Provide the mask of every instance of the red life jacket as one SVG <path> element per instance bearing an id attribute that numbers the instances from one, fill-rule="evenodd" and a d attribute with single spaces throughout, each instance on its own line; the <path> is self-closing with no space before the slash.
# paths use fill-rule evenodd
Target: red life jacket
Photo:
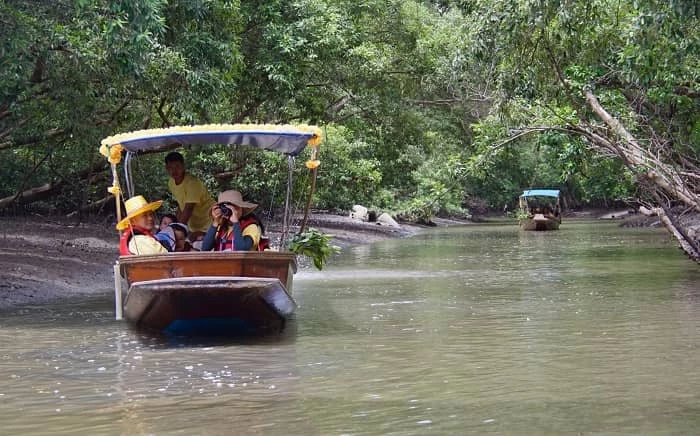
<path id="1" fill-rule="evenodd" d="M 216 247 L 216 251 L 234 251 L 235 249 L 232 233 L 233 229 L 231 228 L 222 228 L 217 232 L 216 239 L 218 243 Z M 254 215 L 249 214 L 238 220 L 242 231 L 247 227 L 252 224 L 258 225 L 259 228 L 261 228 L 259 221 Z M 261 235 L 258 245 L 251 247 L 250 251 L 264 251 L 265 248 L 270 248 L 269 239 Z"/>
<path id="2" fill-rule="evenodd" d="M 134 253 L 131 253 L 128 246 L 130 241 L 133 236 L 138 235 L 142 235 L 149 236 L 156 239 L 152 233 L 152 232 L 144 228 L 132 225 L 130 225 L 122 234 L 120 238 L 119 251 L 121 256 L 127 256 L 134 255 Z"/>

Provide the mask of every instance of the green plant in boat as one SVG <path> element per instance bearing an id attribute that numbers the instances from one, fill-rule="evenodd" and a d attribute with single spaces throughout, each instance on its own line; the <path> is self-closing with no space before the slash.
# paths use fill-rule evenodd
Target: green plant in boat
<path id="1" fill-rule="evenodd" d="M 340 247 L 329 244 L 333 236 L 325 234 L 314 228 L 310 228 L 302 233 L 294 235 L 290 241 L 289 246 L 289 250 L 293 253 L 310 257 L 313 261 L 314 265 L 318 270 L 322 270 L 323 266 L 331 255 L 340 252 Z"/>

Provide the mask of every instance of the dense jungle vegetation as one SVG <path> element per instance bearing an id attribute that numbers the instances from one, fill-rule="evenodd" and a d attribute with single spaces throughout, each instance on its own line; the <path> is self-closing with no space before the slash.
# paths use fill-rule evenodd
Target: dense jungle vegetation
<path id="1" fill-rule="evenodd" d="M 683 213 L 700 211 L 700 3 L 694 0 L 463 0 L 451 1 L 385 0 L 131 0 L 0 1 L 0 213 L 62 213 L 82 217 L 106 211 L 111 176 L 106 161 L 97 152 L 101 138 L 117 133 L 152 127 L 209 123 L 306 123 L 321 126 L 324 134 L 314 207 L 346 211 L 357 203 L 417 220 L 435 214 L 463 214 L 514 207 L 522 188 L 553 187 L 562 189 L 566 206 L 628 204 L 656 211 L 684 249 L 695 259 L 700 258 L 697 236 L 682 223 Z M 270 210 L 283 202 L 287 163 L 277 156 L 223 148 L 206 152 L 193 147 L 184 151 L 190 170 L 204 179 L 213 192 L 235 187 Z M 139 157 L 135 170 L 136 183 L 147 198 L 168 198 L 161 154 Z M 300 193 L 308 189 L 308 171 L 300 163 L 294 189 Z"/>

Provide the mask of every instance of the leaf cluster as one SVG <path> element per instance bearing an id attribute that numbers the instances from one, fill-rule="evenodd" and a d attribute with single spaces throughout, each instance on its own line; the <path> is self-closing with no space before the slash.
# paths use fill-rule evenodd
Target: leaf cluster
<path id="1" fill-rule="evenodd" d="M 629 3 L 609 0 L 545 2 L 530 0 L 507 1 L 329 0 L 266 1 L 194 0 L 185 2 L 80 0 L 75 2 L 0 2 L 0 63 L 0 196 L 7 198 L 34 187 L 52 183 L 57 187 L 41 201 L 66 213 L 104 199 L 109 172 L 96 165 L 98 139 L 119 132 L 178 124 L 244 122 L 307 122 L 323 125 L 327 132 L 313 202 L 314 206 L 343 211 L 358 203 L 422 219 L 441 213 L 464 213 L 474 204 L 496 209 L 516 199 L 519 191 L 534 184 L 556 185 L 567 192 L 572 203 L 630 197 L 635 191 L 625 166 L 585 138 L 571 136 L 572 131 L 595 133 L 616 140 L 584 102 L 583 89 L 594 89 L 604 106 L 658 155 L 678 166 L 678 174 L 694 173 L 700 146 L 698 83 L 700 35 L 696 2 L 643 0 Z M 276 156 L 223 149 L 208 151 L 185 149 L 189 169 L 204 179 L 212 192 L 233 188 L 273 209 L 285 200 L 287 161 Z M 164 198 L 165 175 L 159 158 L 141 157 L 135 177 L 147 196 Z M 296 198 L 308 196 L 310 173 L 303 165 L 295 165 L 293 191 Z"/>
<path id="2" fill-rule="evenodd" d="M 330 244 L 333 236 L 325 234 L 314 228 L 310 228 L 305 231 L 294 235 L 290 240 L 288 249 L 295 254 L 306 256 L 311 258 L 315 267 L 319 270 L 322 270 L 324 266 L 332 255 L 340 252 L 340 247 Z"/>

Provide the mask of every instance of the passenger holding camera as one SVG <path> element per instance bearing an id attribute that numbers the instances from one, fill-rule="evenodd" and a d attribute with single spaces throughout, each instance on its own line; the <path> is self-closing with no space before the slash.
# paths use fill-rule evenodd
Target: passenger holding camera
<path id="1" fill-rule="evenodd" d="M 207 231 L 202 244 L 202 251 L 257 251 L 263 230 L 262 224 L 252 212 L 258 205 L 244 201 L 240 192 L 233 190 L 229 190 L 221 193 L 218 197 L 217 204 L 210 209 L 212 224 Z"/>

